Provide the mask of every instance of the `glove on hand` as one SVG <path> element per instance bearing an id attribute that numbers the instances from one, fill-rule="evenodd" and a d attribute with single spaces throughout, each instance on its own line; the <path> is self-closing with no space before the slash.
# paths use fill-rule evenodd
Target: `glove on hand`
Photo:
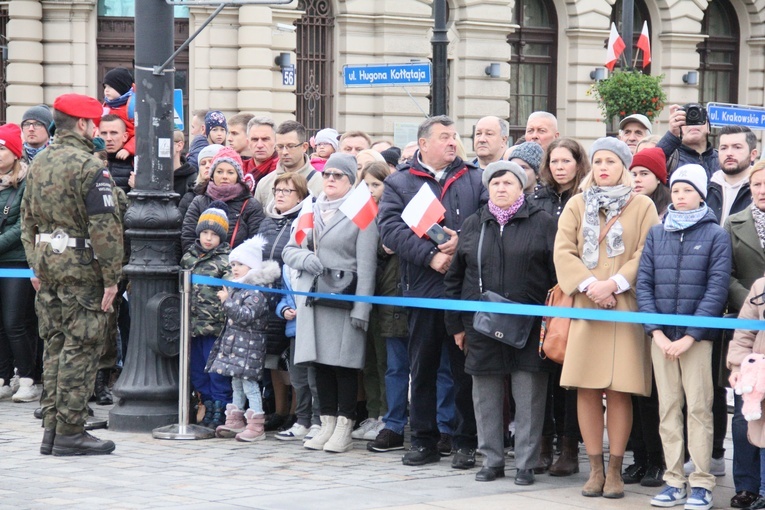
<path id="1" fill-rule="evenodd" d="M 304 269 L 310 273 L 316 275 L 321 274 L 324 268 L 323 264 L 315 254 L 311 253 L 307 257 L 304 262 Z"/>

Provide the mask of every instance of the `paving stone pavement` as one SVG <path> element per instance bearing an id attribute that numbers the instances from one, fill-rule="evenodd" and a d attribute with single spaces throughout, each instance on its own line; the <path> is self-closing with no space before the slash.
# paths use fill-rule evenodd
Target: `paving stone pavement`
<path id="1" fill-rule="evenodd" d="M 476 469 L 463 471 L 451 469 L 448 457 L 439 463 L 416 468 L 404 466 L 400 463 L 401 452 L 373 454 L 366 451 L 364 441 L 357 441 L 353 450 L 342 455 L 305 450 L 300 442 L 277 442 L 269 432 L 267 440 L 251 444 L 221 439 L 194 441 L 155 440 L 148 434 L 121 433 L 104 430 L 94 431 L 94 435 L 117 442 L 116 451 L 112 455 L 87 457 L 52 457 L 38 454 L 42 430 L 32 413 L 37 404 L 17 404 L 7 400 L 0 403 L 0 510 L 67 508 L 90 509 L 299 509 L 322 510 L 384 509 L 396 510 L 625 509 L 650 508 L 649 499 L 657 490 L 633 485 L 627 486 L 625 499 L 584 498 L 579 494 L 589 468 L 583 446 L 580 457 L 582 472 L 571 477 L 557 478 L 541 475 L 533 486 L 520 487 L 513 484 L 514 460 L 507 458 L 507 478 L 488 483 L 475 482 Z M 714 493 L 715 508 L 726 508 L 733 494 L 731 471 L 732 444 L 729 433 L 726 443 L 727 476 L 718 478 L 718 486 Z M 94 406 L 97 416 L 107 417 L 108 407 Z"/>

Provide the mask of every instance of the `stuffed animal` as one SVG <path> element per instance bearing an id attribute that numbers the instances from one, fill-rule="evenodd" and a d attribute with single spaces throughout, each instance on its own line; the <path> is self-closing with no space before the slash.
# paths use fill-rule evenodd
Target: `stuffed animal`
<path id="1" fill-rule="evenodd" d="M 741 395 L 743 400 L 742 413 L 746 421 L 752 421 L 759 420 L 762 416 L 761 403 L 765 396 L 765 355 L 761 354 L 753 353 L 743 359 L 741 366 L 741 376 L 734 390 L 736 394 Z"/>

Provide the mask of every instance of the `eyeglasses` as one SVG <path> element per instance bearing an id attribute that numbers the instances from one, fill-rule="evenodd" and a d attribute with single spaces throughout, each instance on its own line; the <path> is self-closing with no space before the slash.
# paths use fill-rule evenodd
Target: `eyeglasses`
<path id="1" fill-rule="evenodd" d="M 286 149 L 290 151 L 303 146 L 302 142 L 297 144 L 279 144 L 275 145 L 276 150 L 280 152 L 284 151 Z"/>
<path id="2" fill-rule="evenodd" d="M 274 195 L 279 195 L 277 194 L 285 195 L 289 195 L 296 191 L 295 189 L 291 189 L 273 188 L 272 191 Z"/>
<path id="3" fill-rule="evenodd" d="M 26 121 L 21 124 L 21 128 L 24 129 L 31 127 L 36 129 L 41 128 L 45 128 L 45 126 L 43 123 L 36 121 Z"/>
<path id="4" fill-rule="evenodd" d="M 325 171 L 321 174 L 325 180 L 328 179 L 338 180 L 342 179 L 345 175 L 345 173 L 339 172 L 333 172 Z"/>

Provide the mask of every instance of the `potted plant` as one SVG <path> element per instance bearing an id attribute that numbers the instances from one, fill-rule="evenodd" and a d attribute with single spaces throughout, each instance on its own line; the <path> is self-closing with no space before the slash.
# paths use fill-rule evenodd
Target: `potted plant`
<path id="1" fill-rule="evenodd" d="M 607 78 L 597 82 L 588 89 L 587 94 L 593 96 L 596 100 L 606 123 L 616 122 L 625 117 L 632 114 L 642 114 L 652 121 L 656 119 L 665 106 L 666 96 L 661 86 L 665 75 L 654 76 L 648 75 L 636 70 L 616 71 Z"/>

